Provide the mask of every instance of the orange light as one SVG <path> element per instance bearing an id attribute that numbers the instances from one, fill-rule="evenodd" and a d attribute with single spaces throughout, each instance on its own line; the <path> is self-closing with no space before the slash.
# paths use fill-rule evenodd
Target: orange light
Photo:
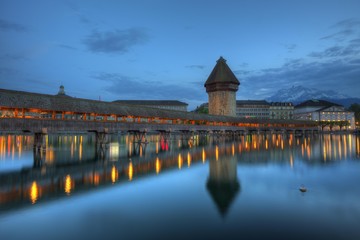
<path id="1" fill-rule="evenodd" d="M 161 163 L 158 157 L 156 159 L 155 166 L 156 170 L 156 174 L 158 174 L 160 172 L 161 168 Z"/>
<path id="2" fill-rule="evenodd" d="M 67 175 L 65 179 L 65 186 L 64 190 L 67 195 L 70 195 L 72 190 L 73 181 L 70 176 L 71 175 Z"/>
<path id="3" fill-rule="evenodd" d="M 128 176 L 130 182 L 133 178 L 133 165 L 131 161 L 129 164 L 128 171 Z"/>
<path id="4" fill-rule="evenodd" d="M 181 169 L 182 167 L 183 162 L 181 154 L 179 152 L 178 157 L 178 168 Z"/>
<path id="5" fill-rule="evenodd" d="M 33 182 L 30 189 L 30 199 L 33 205 L 34 204 L 35 204 L 38 199 L 39 195 L 39 191 L 38 186 L 36 182 L 37 181 L 33 181 Z"/>
<path id="6" fill-rule="evenodd" d="M 112 183 L 115 183 L 118 179 L 118 172 L 115 166 L 113 166 L 111 172 L 111 177 Z"/>

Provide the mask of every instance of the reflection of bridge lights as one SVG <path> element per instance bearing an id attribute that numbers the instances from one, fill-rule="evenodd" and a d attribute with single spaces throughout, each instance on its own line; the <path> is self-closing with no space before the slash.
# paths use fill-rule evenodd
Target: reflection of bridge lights
<path id="1" fill-rule="evenodd" d="M 155 166 L 156 170 L 156 174 L 158 174 L 160 172 L 161 168 L 161 163 L 158 157 L 156 159 Z"/>
<path id="2" fill-rule="evenodd" d="M 232 156 L 236 155 L 235 154 L 235 147 L 233 142 L 232 147 Z"/>
<path id="3" fill-rule="evenodd" d="M 70 195 L 72 188 L 73 181 L 70 176 L 71 175 L 67 175 L 65 179 L 65 186 L 64 190 L 67 195 Z"/>
<path id="4" fill-rule="evenodd" d="M 216 160 L 218 160 L 219 156 L 219 150 L 217 145 L 216 144 L 215 152 Z"/>
<path id="5" fill-rule="evenodd" d="M 205 163 L 206 158 L 206 154 L 204 148 L 202 148 L 202 162 Z"/>
<path id="6" fill-rule="evenodd" d="M 95 186 L 99 185 L 100 179 L 100 177 L 98 173 L 95 173 L 94 176 L 93 181 L 94 185 L 97 185 Z"/>
<path id="7" fill-rule="evenodd" d="M 129 164 L 128 171 L 128 176 L 130 182 L 133 178 L 133 165 L 131 161 Z"/>
<path id="8" fill-rule="evenodd" d="M 115 166 L 113 166 L 111 172 L 111 177 L 112 183 L 115 183 L 118 179 L 118 172 Z"/>
<path id="9" fill-rule="evenodd" d="M 282 138 L 281 140 L 281 148 L 283 151 L 284 147 L 284 142 Z"/>
<path id="10" fill-rule="evenodd" d="M 179 152 L 178 157 L 178 168 L 181 169 L 182 168 L 183 160 L 181 155 Z"/>
<path id="11" fill-rule="evenodd" d="M 268 138 L 267 140 L 266 138 L 265 145 L 266 150 L 268 150 Z"/>
<path id="12" fill-rule="evenodd" d="M 191 156 L 189 151 L 187 154 L 187 162 L 189 168 L 191 164 Z"/>
<path id="13" fill-rule="evenodd" d="M 30 199 L 33 205 L 34 204 L 35 204 L 39 196 L 39 192 L 37 183 L 34 181 L 31 186 L 30 191 Z"/>
<path id="14" fill-rule="evenodd" d="M 119 143 L 111 143 L 110 145 L 109 152 L 110 158 L 117 159 L 119 156 Z"/>

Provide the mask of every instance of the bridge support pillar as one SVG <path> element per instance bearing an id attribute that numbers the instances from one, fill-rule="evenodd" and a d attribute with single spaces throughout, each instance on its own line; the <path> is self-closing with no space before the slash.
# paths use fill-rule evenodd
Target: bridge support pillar
<path id="1" fill-rule="evenodd" d="M 41 150 L 45 151 L 46 149 L 46 143 L 45 139 L 47 134 L 47 130 L 43 128 L 41 132 L 35 132 L 34 135 L 34 146 L 33 144 L 34 150 L 40 151 Z"/>

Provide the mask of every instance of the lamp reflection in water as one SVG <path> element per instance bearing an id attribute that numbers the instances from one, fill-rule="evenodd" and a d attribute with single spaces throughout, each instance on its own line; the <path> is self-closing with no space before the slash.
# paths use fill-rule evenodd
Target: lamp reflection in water
<path id="1" fill-rule="evenodd" d="M 30 188 L 30 199 L 32 204 L 35 204 L 39 197 L 39 189 L 37 184 L 36 181 L 33 181 L 33 182 Z"/>
<path id="2" fill-rule="evenodd" d="M 73 181 L 70 176 L 71 175 L 67 175 L 65 179 L 65 185 L 64 190 L 67 195 L 70 195 L 73 188 L 74 183 L 73 182 Z"/>
<path id="3" fill-rule="evenodd" d="M 156 174 L 160 174 L 159 173 L 161 170 L 161 163 L 158 157 L 157 156 L 155 164 Z"/>
<path id="4" fill-rule="evenodd" d="M 133 177 L 133 166 L 132 162 L 129 163 L 128 172 L 128 177 L 129 181 L 132 181 Z"/>
<path id="5" fill-rule="evenodd" d="M 114 166 L 113 165 L 111 172 L 111 177 L 112 183 L 115 183 L 118 179 L 118 171 L 116 167 Z"/>
<path id="6" fill-rule="evenodd" d="M 237 160 L 235 156 L 221 156 L 220 159 L 210 159 L 209 164 L 209 170 L 210 174 L 207 183 L 207 188 L 218 209 L 223 217 L 225 216 L 228 210 L 231 203 L 232 203 L 240 188 L 240 185 L 237 178 Z"/>

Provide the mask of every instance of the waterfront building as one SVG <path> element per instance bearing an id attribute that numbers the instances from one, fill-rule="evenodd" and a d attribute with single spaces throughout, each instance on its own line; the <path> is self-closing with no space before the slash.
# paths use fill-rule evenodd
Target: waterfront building
<path id="1" fill-rule="evenodd" d="M 236 102 L 236 115 L 240 117 L 248 118 L 269 119 L 270 105 L 267 101 L 263 100 L 239 100 L 237 101 Z"/>
<path id="2" fill-rule="evenodd" d="M 187 111 L 187 108 L 188 104 L 180 101 L 174 100 L 117 100 L 112 102 L 117 103 L 119 103 L 129 105 L 139 106 L 146 107 L 150 107 L 163 109 L 181 111 Z"/>
<path id="3" fill-rule="evenodd" d="M 272 102 L 270 103 L 269 114 L 269 118 L 272 119 L 293 119 L 294 111 L 294 105 L 290 102 Z"/>
<path id="4" fill-rule="evenodd" d="M 213 115 L 236 116 L 236 93 L 240 84 L 240 83 L 234 74 L 226 63 L 226 61 L 224 58 L 220 57 L 217 62 L 204 85 L 208 94 L 209 110 L 209 114 Z"/>
<path id="5" fill-rule="evenodd" d="M 309 100 L 299 104 L 295 106 L 294 111 L 294 119 L 301 120 L 324 121 L 336 123 L 336 122 L 347 121 L 349 124 L 347 129 L 355 129 L 355 121 L 354 112 L 352 112 L 345 110 L 344 106 L 338 104 L 323 100 Z M 330 125 L 325 127 L 324 130 L 327 130 L 331 128 L 334 130 L 340 129 L 340 126 L 334 124 L 334 128 Z"/>

